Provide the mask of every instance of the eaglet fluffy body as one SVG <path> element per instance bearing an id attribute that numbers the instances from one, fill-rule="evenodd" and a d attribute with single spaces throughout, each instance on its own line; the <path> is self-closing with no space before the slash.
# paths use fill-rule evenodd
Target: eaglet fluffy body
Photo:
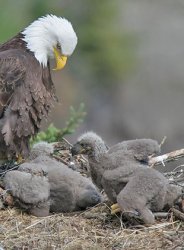
<path id="1" fill-rule="evenodd" d="M 148 167 L 147 163 L 150 155 L 156 154 L 160 151 L 160 147 L 156 141 L 149 139 L 141 139 L 126 141 L 118 144 L 109 149 L 107 147 L 103 140 L 96 134 L 92 132 L 87 132 L 80 137 L 72 149 L 72 153 L 73 155 L 81 153 L 88 155 L 91 176 L 93 181 L 99 188 L 103 188 L 110 200 L 116 204 L 117 201 L 122 211 L 135 214 L 141 217 L 145 223 L 149 224 L 154 223 L 154 217 L 151 211 L 160 211 L 166 206 L 171 207 L 181 194 L 181 187 L 170 185 L 168 181 L 160 172 Z"/>
<path id="2" fill-rule="evenodd" d="M 50 144 L 44 143 L 40 143 L 34 146 L 30 156 L 31 161 L 20 165 L 18 171 L 10 171 L 5 177 L 5 188 L 10 190 L 11 194 L 19 200 L 19 206 L 22 208 L 26 208 L 25 203 L 29 202 L 29 207 L 26 209 L 33 214 L 39 216 L 49 215 L 49 212 L 69 212 L 78 210 L 82 210 L 88 207 L 95 205 L 101 201 L 101 196 L 92 182 L 88 179 L 82 176 L 77 172 L 70 169 L 65 165 L 53 159 L 48 156 L 53 150 Z M 45 212 L 40 204 L 42 201 L 42 197 L 47 196 L 47 210 L 47 214 Z M 38 209 L 33 211 L 33 208 Z M 48 189 L 46 191 L 45 185 Z M 36 198 L 36 201 L 32 200 Z"/>
<path id="3" fill-rule="evenodd" d="M 90 180 L 82 176 L 77 172 L 70 169 L 65 165 L 49 158 L 48 156 L 42 156 L 37 158 L 30 163 L 24 163 L 19 167 L 19 171 L 23 171 L 35 174 L 42 171 L 48 175 L 48 179 L 50 186 L 50 212 L 69 212 L 84 209 L 91 206 L 95 205 L 101 201 L 101 197 L 96 188 Z"/>
<path id="4" fill-rule="evenodd" d="M 43 176 L 37 175 L 32 175 L 31 173 L 21 172 L 17 170 L 13 170 L 15 171 L 11 171 L 6 174 L 3 180 L 5 189 L 9 191 L 10 191 L 11 195 L 14 197 L 15 205 L 24 209 L 30 213 L 36 216 L 47 216 L 49 213 L 50 201 L 49 203 L 50 191 L 50 186 L 47 178 Z"/>

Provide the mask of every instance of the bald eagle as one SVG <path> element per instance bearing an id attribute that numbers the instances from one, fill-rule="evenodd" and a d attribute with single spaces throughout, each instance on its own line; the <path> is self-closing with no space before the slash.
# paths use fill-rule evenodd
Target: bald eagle
<path id="1" fill-rule="evenodd" d="M 39 130 L 42 119 L 47 116 L 52 104 L 56 99 L 54 85 L 51 78 L 49 59 L 55 58 L 56 62 L 56 66 L 54 70 L 62 69 L 65 65 L 68 57 L 73 53 L 77 43 L 77 37 L 70 22 L 64 18 L 53 15 L 47 15 L 36 20 L 21 32 L 11 39 L 0 46 L 0 158 L 7 158 L 11 159 L 19 155 L 25 158 L 29 155 L 29 141 L 30 137 L 35 135 Z"/>

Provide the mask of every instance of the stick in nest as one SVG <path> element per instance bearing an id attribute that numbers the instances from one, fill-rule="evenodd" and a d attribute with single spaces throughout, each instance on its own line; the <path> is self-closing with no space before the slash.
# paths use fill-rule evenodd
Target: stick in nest
<path id="1" fill-rule="evenodd" d="M 184 221 L 184 213 L 181 212 L 175 208 L 171 208 L 170 210 L 173 214 L 174 215 L 179 219 L 183 221 Z"/>
<path id="2" fill-rule="evenodd" d="M 184 157 L 184 149 L 178 149 L 180 150 L 173 151 L 169 153 L 166 153 L 166 154 L 155 157 L 150 158 L 149 163 L 148 163 L 150 167 L 152 167 L 158 165 L 162 165 L 166 166 L 165 165 L 164 163 L 166 162 L 178 160 L 180 158 Z"/>

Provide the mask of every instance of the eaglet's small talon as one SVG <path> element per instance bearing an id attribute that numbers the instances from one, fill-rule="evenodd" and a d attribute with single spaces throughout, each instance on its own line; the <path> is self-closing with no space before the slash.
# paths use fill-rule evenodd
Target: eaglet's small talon
<path id="1" fill-rule="evenodd" d="M 122 211 L 117 202 L 115 205 L 114 203 L 111 207 L 111 214 L 113 215 L 117 213 Z"/>

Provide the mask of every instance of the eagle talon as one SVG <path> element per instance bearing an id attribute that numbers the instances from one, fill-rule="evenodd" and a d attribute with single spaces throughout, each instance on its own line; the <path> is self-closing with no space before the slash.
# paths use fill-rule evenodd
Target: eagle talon
<path id="1" fill-rule="evenodd" d="M 16 157 L 16 162 L 19 164 L 24 162 L 24 160 L 21 154 L 18 154 Z"/>
<path id="2" fill-rule="evenodd" d="M 117 202 L 115 205 L 114 203 L 111 207 L 111 214 L 113 215 L 117 213 L 122 211 Z"/>

